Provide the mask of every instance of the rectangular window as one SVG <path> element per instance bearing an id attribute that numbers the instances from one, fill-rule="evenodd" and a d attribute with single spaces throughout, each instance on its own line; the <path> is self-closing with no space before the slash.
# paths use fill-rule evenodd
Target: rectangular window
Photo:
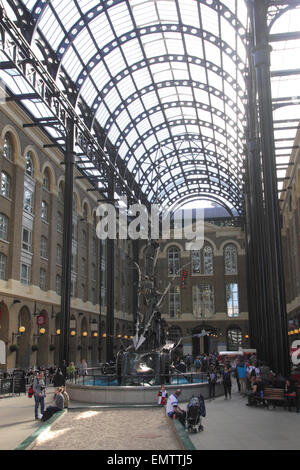
<path id="1" fill-rule="evenodd" d="M 205 284 L 202 284 L 198 286 L 193 286 L 193 315 L 196 317 L 208 318 L 214 315 L 215 313 L 214 290 L 214 286 Z"/>
<path id="2" fill-rule="evenodd" d="M 23 207 L 25 211 L 30 213 L 31 214 L 35 213 L 34 212 L 34 196 L 33 192 L 27 189 L 25 189 L 24 194 L 24 205 Z"/>
<path id="3" fill-rule="evenodd" d="M 181 314 L 181 307 L 180 290 L 179 285 L 175 287 L 171 288 L 169 294 L 169 315 L 171 318 L 175 318 L 180 316 Z"/>
<path id="4" fill-rule="evenodd" d="M 20 279 L 21 283 L 26 285 L 30 285 L 31 277 L 31 266 L 23 263 L 21 265 L 21 270 Z"/>
<path id="5" fill-rule="evenodd" d="M 7 258 L 4 254 L 0 253 L 0 280 L 6 280 L 6 270 Z"/>
<path id="6" fill-rule="evenodd" d="M 40 272 L 40 289 L 44 291 L 46 290 L 46 271 L 43 269 L 41 269 Z"/>
<path id="7" fill-rule="evenodd" d="M 9 175 L 7 173 L 3 172 L 2 172 L 1 176 L 1 180 L 0 193 L 3 197 L 10 198 L 11 196 L 11 179 Z"/>
<path id="8" fill-rule="evenodd" d="M 22 232 L 22 249 L 27 252 L 32 253 L 32 231 L 27 229 L 23 227 Z"/>
<path id="9" fill-rule="evenodd" d="M 57 295 L 59 295 L 60 297 L 61 293 L 61 278 L 58 274 L 56 277 L 56 291 Z"/>
<path id="10" fill-rule="evenodd" d="M 192 257 L 192 274 L 201 274 L 201 254 L 200 250 L 196 250 L 198 251 L 192 251 L 191 255 Z"/>
<path id="11" fill-rule="evenodd" d="M 40 254 L 41 258 L 48 259 L 48 249 L 47 247 L 48 243 L 46 238 L 45 237 L 41 237 L 41 245 Z"/>
<path id="12" fill-rule="evenodd" d="M 62 264 L 62 247 L 59 245 L 57 245 L 57 256 L 56 261 L 57 265 L 61 266 Z"/>
<path id="13" fill-rule="evenodd" d="M 238 288 L 238 284 L 234 283 L 231 283 L 226 285 L 226 295 L 227 309 L 227 313 L 228 317 L 239 317 L 239 299 Z"/>
<path id="14" fill-rule="evenodd" d="M 41 217 L 44 222 L 48 222 L 48 204 L 44 201 L 42 201 Z"/>
<path id="15" fill-rule="evenodd" d="M 7 241 L 8 239 L 8 219 L 5 215 L 1 214 L 0 215 L 0 239 Z"/>

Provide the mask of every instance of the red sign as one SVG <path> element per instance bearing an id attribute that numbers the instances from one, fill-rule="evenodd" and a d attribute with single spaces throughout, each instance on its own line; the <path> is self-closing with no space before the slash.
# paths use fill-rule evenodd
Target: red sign
<path id="1" fill-rule="evenodd" d="M 44 315 L 41 315 L 37 316 L 37 325 L 40 326 L 45 326 L 46 324 L 46 316 Z"/>

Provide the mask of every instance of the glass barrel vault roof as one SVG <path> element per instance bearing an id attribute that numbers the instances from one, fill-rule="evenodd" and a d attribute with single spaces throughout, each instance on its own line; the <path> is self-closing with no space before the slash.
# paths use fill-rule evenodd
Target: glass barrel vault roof
<path id="1" fill-rule="evenodd" d="M 246 122 L 246 96 L 247 36 L 248 20 L 246 2 L 239 0 L 111 0 L 105 1 L 83 0 L 7 0 L 2 3 L 12 12 L 21 10 L 30 16 L 32 28 L 29 41 L 36 55 L 43 61 L 47 55 L 55 59 L 53 69 L 57 84 L 63 91 L 65 86 L 62 76 L 72 79 L 77 95 L 76 106 L 80 115 L 80 105 L 83 101 L 92 112 L 94 122 L 98 122 L 150 202 L 170 206 L 189 197 L 201 196 L 219 202 L 236 215 L 243 212 L 243 199 L 244 133 Z M 281 98 L 285 93 L 284 84 L 274 75 L 272 84 L 275 97 Z M 275 64 L 282 59 L 282 48 L 274 48 L 273 55 Z M 274 109 L 277 121 L 281 121 L 282 107 Z M 286 21 L 276 29 L 286 28 Z"/>

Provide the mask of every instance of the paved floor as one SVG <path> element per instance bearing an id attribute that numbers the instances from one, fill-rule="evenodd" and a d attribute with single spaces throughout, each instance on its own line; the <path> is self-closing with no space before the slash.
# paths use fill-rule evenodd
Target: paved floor
<path id="1" fill-rule="evenodd" d="M 246 399 L 234 392 L 231 400 L 217 399 L 213 401 L 207 401 L 207 417 L 203 420 L 204 432 L 196 434 L 189 435 L 194 445 L 197 450 L 257 450 L 261 449 L 268 450 L 300 450 L 299 432 L 300 428 L 300 413 L 285 411 L 281 408 L 268 410 L 261 408 L 245 407 Z M 15 398 L 0 399 L 0 450 L 13 450 L 37 430 L 41 423 L 34 421 L 34 401 L 23 395 Z M 141 435 L 144 440 L 156 433 L 152 429 L 150 435 L 145 423 L 145 434 Z M 49 389 L 46 401 L 46 406 L 52 402 L 52 390 Z M 128 410 L 129 413 L 134 413 L 134 410 Z M 128 447 L 132 448 L 132 441 Z M 109 409 L 104 413 L 110 413 Z"/>
<path id="2" fill-rule="evenodd" d="M 33 434 L 40 425 L 40 421 L 35 421 L 34 416 L 34 398 L 29 399 L 26 395 L 22 394 L 19 398 L 19 396 L 12 398 L 0 398 L 0 450 L 13 450 L 32 434 Z M 50 403 L 51 405 L 53 395 L 51 390 L 48 394 L 45 403 L 47 407 Z"/>
<path id="3" fill-rule="evenodd" d="M 300 429 L 300 413 L 296 413 L 295 409 L 291 412 L 286 411 L 282 408 L 270 409 L 250 407 L 246 406 L 247 399 L 242 397 L 238 392 L 234 392 L 231 400 L 225 400 L 224 397 L 211 401 L 206 401 L 207 417 L 203 419 L 204 431 L 197 434 L 191 434 L 190 438 L 197 450 L 300 450 L 300 441 L 299 437 Z"/>

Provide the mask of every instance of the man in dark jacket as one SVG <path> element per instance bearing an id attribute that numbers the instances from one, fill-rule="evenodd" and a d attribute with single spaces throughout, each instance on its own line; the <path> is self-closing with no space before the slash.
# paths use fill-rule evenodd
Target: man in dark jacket
<path id="1" fill-rule="evenodd" d="M 55 374 L 53 378 L 53 385 L 54 387 L 58 387 L 65 386 L 65 378 L 60 368 L 59 368 Z"/>

